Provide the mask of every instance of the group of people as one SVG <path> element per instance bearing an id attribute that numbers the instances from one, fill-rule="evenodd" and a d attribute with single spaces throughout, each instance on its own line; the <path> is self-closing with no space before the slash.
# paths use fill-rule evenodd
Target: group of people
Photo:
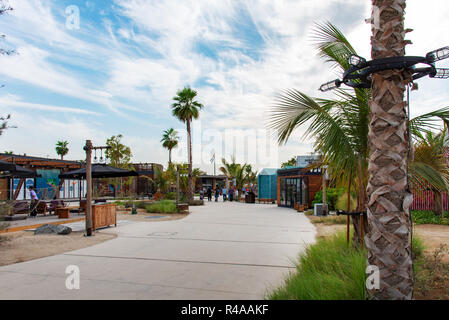
<path id="1" fill-rule="evenodd" d="M 201 189 L 200 192 L 200 198 L 202 201 L 206 195 L 207 197 L 209 202 L 212 201 L 212 196 L 216 197 L 215 198 L 215 202 L 218 202 L 219 197 L 222 196 L 223 202 L 225 202 L 228 200 L 232 202 L 233 200 L 234 202 L 234 196 L 238 196 L 238 190 L 234 187 L 230 187 L 228 191 L 227 187 L 211 189 L 213 188 L 209 187 L 206 189 Z"/>

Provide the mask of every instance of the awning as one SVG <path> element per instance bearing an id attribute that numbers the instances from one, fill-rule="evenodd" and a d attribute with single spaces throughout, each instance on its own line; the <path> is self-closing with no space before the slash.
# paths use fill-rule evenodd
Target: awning
<path id="1" fill-rule="evenodd" d="M 103 164 L 92 164 L 92 178 L 112 178 L 121 177 L 138 176 L 137 172 L 119 168 L 114 167 Z M 59 175 L 59 178 L 64 179 L 86 179 L 86 168 L 79 169 L 64 173 Z"/>
<path id="2" fill-rule="evenodd" d="M 42 176 L 38 174 L 32 170 L 29 169 L 15 164 L 10 162 L 0 160 L 0 171 L 2 172 L 1 177 L 5 177 L 24 178 L 31 178 L 40 177 Z"/>

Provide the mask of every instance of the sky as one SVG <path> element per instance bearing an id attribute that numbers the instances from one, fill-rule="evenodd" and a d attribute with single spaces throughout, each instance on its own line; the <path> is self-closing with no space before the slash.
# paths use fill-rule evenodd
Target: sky
<path id="1" fill-rule="evenodd" d="M 124 144 L 130 146 L 134 163 L 145 162 L 168 163 L 168 153 L 160 144 L 163 131 L 173 127 L 181 137 L 180 146 L 172 153 L 175 161 L 187 161 L 185 124 L 173 117 L 170 107 L 178 90 L 188 86 L 198 92 L 197 100 L 205 106 L 193 126 L 193 164 L 212 174 L 211 156 L 215 153 L 217 169 L 221 164 L 220 158 L 235 155 L 238 162 L 250 162 L 255 168 L 276 167 L 293 156 L 311 154 L 313 141 L 303 139 L 304 128 L 297 129 L 285 146 L 275 144 L 275 134 L 267 129 L 269 111 L 277 94 L 282 90 L 293 88 L 315 97 L 333 98 L 332 92 L 322 93 L 317 90 L 321 84 L 340 76 L 330 65 L 318 57 L 312 36 L 314 24 L 329 21 L 341 29 L 361 56 L 370 57 L 370 25 L 364 21 L 371 15 L 371 0 L 222 0 L 218 1 L 144 0 L 8 0 L 14 10 L 0 17 L 0 33 L 7 36 L 0 41 L 2 49 L 16 49 L 17 55 L 0 57 L 0 115 L 11 114 L 10 124 L 18 127 L 6 130 L 0 138 L 0 152 L 9 151 L 19 154 L 56 158 L 55 145 L 58 140 L 68 140 L 70 150 L 65 159 L 78 160 L 85 158 L 83 146 L 88 138 L 97 146 L 105 144 L 107 138 L 122 133 Z M 429 51 L 449 45 L 449 2 L 445 0 L 407 0 L 405 27 L 415 29 L 406 35 L 414 44 L 407 46 L 407 55 L 424 55 Z M 419 79 L 420 90 L 411 92 L 411 115 L 415 116 L 449 105 L 449 80 Z"/>

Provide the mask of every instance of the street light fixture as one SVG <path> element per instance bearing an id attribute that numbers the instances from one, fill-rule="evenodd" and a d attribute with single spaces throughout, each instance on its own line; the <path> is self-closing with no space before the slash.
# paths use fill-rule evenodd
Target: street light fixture
<path id="1" fill-rule="evenodd" d="M 339 88 L 343 84 L 355 88 L 371 88 L 372 74 L 378 72 L 388 70 L 405 69 L 412 73 L 412 79 L 416 80 L 425 76 L 438 79 L 449 79 L 449 69 L 441 68 L 436 68 L 435 62 L 449 58 L 449 46 L 429 52 L 425 57 L 411 56 L 402 56 L 386 58 L 376 59 L 369 61 L 362 57 L 355 55 L 348 56 L 348 62 L 350 66 L 343 74 L 343 78 L 334 80 L 326 83 L 320 86 L 319 90 L 324 92 Z M 415 67 L 419 64 L 427 65 L 424 67 Z"/>

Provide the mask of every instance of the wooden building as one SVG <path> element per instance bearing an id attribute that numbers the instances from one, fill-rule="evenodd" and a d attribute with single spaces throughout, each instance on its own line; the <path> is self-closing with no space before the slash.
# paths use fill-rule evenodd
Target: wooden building
<path id="1" fill-rule="evenodd" d="M 10 177 L 0 178 L 0 200 L 15 199 L 27 199 L 27 187 L 31 185 L 35 187 L 40 198 L 52 198 L 57 189 L 60 191 L 60 197 L 65 198 L 76 197 L 84 186 L 77 181 L 65 181 L 58 178 L 58 175 L 65 172 L 81 168 L 83 165 L 81 161 L 72 161 L 29 156 L 25 155 L 10 154 L 0 153 L 0 160 L 11 162 L 32 170 L 42 176 L 38 178 L 14 179 Z"/>
<path id="2" fill-rule="evenodd" d="M 308 170 L 304 168 L 296 167 L 281 169 L 277 170 L 277 202 L 278 206 L 295 208 L 297 204 L 306 206 L 310 208 L 314 199 L 315 195 L 322 187 L 322 172 L 320 168 L 316 169 Z"/>
<path id="3" fill-rule="evenodd" d="M 229 179 L 224 175 L 201 175 L 196 178 L 195 189 L 195 191 L 198 192 L 202 189 L 207 189 L 209 186 L 213 189 L 217 188 L 229 187 Z"/>

